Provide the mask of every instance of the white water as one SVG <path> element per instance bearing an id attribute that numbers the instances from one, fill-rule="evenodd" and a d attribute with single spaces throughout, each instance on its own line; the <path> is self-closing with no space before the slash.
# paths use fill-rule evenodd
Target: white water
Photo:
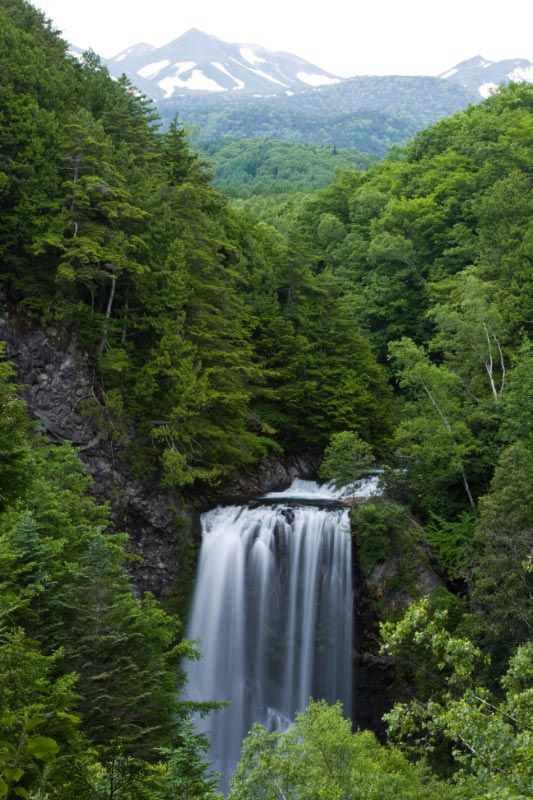
<path id="1" fill-rule="evenodd" d="M 278 492 L 269 492 L 262 496 L 266 499 L 316 500 L 318 503 L 322 500 L 340 500 L 354 497 L 362 499 L 366 499 L 380 492 L 378 474 L 358 480 L 352 485 L 337 488 L 332 481 L 322 485 L 312 481 L 296 478 L 286 490 Z"/>
<path id="2" fill-rule="evenodd" d="M 209 733 L 213 766 L 229 779 L 240 756 L 242 740 L 255 721 L 272 730 L 286 730 L 297 711 L 306 709 L 310 697 L 342 702 L 348 714 L 351 706 L 352 594 L 351 546 L 347 511 L 341 508 L 324 509 L 317 506 L 292 506 L 280 504 L 255 507 L 220 507 L 202 516 L 203 538 L 188 638 L 200 640 L 201 661 L 188 665 L 188 697 L 194 700 L 230 701 L 231 705 L 198 722 L 198 730 Z M 290 489 L 291 499 L 297 490 L 318 500 L 323 496 L 313 483 L 305 482 Z"/>

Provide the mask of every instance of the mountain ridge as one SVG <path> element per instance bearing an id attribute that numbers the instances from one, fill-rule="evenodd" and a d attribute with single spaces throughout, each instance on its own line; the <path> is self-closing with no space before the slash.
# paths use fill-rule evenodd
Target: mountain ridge
<path id="1" fill-rule="evenodd" d="M 439 76 L 357 76 L 342 79 L 288 52 L 272 52 L 256 44 L 226 42 L 197 28 L 192 28 L 159 48 L 142 41 L 119 52 L 110 59 L 100 59 L 115 79 L 124 74 L 135 87 L 154 102 L 165 126 L 176 116 L 190 131 L 195 140 L 207 140 L 253 138 L 350 148 L 382 158 L 391 146 L 402 146 L 420 130 L 477 102 L 495 92 L 498 86 L 511 80 L 533 82 L 533 63 L 521 58 L 494 62 L 478 55 L 460 62 Z M 70 48 L 75 55 L 81 55 L 79 48 Z"/>
<path id="2" fill-rule="evenodd" d="M 267 96 L 284 93 L 290 95 L 311 88 L 325 87 L 364 77 L 404 77 L 396 75 L 340 77 L 288 51 L 272 51 L 257 44 L 228 42 L 194 27 L 158 48 L 145 42 L 139 42 L 103 61 L 113 76 L 118 77 L 124 72 L 134 83 L 142 81 L 141 91 L 150 88 L 149 94 L 155 101 L 165 101 L 190 92 L 219 92 Z M 495 61 L 477 55 L 459 62 L 438 76 L 404 76 L 409 77 L 435 77 L 460 86 L 482 98 L 489 96 L 501 84 L 510 81 L 533 82 L 533 62 L 523 58 L 512 58 Z"/>
<path id="3" fill-rule="evenodd" d="M 156 99 L 169 99 L 183 91 L 226 91 L 261 95 L 283 92 L 294 92 L 308 87 L 339 83 L 342 79 L 293 54 L 281 51 L 270 51 L 259 45 L 248 43 L 229 43 L 193 27 L 182 35 L 162 46 L 155 48 L 145 43 L 137 44 L 104 61 L 113 76 L 118 77 L 117 73 L 125 72 L 129 77 L 134 74 L 153 83 L 152 96 Z"/>

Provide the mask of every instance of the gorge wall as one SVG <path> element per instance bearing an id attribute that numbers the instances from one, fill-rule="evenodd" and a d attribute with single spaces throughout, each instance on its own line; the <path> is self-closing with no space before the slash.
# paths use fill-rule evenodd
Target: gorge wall
<path id="1" fill-rule="evenodd" d="M 252 472 L 235 477 L 222 486 L 208 491 L 188 490 L 185 497 L 175 490 L 162 488 L 155 478 L 140 478 L 133 473 L 122 452 L 86 409 L 95 407 L 100 387 L 95 369 L 88 356 L 76 346 L 76 340 L 52 330 L 44 331 L 4 307 L 0 320 L 0 339 L 6 342 L 6 355 L 14 366 L 21 396 L 26 400 L 30 414 L 43 433 L 56 443 L 70 442 L 76 449 L 94 483 L 93 492 L 97 499 L 109 504 L 114 529 L 128 533 L 131 553 L 140 557 L 132 561 L 130 568 L 134 583 L 140 592 L 149 591 L 181 611 L 186 607 L 190 596 L 200 532 L 199 515 L 216 505 L 234 502 L 288 486 L 295 476 L 311 477 L 318 464 L 309 458 L 289 460 L 274 457 L 265 459 Z M 405 555 L 412 564 L 414 578 L 409 590 L 400 588 L 394 576 L 406 566 L 396 557 L 367 575 L 359 574 L 356 583 L 356 602 L 354 664 L 354 715 L 357 725 L 381 732 L 381 715 L 390 707 L 393 676 L 389 661 L 379 655 L 378 623 L 380 616 L 405 607 L 412 597 L 430 592 L 439 583 L 427 555 L 420 548 Z"/>

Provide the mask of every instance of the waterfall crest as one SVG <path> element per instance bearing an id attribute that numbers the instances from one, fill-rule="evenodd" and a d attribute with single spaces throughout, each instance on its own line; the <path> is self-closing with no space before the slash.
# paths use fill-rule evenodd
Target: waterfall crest
<path id="1" fill-rule="evenodd" d="M 298 491 L 320 498 L 312 482 L 302 482 L 290 493 L 295 506 L 281 501 L 272 505 L 219 507 L 202 516 L 203 538 L 191 616 L 187 637 L 198 640 L 202 659 L 188 666 L 188 696 L 194 700 L 229 701 L 231 705 L 198 722 L 198 729 L 209 734 L 213 766 L 229 779 L 240 756 L 242 740 L 255 721 L 272 730 L 286 730 L 297 711 L 306 709 L 310 697 L 334 702 L 339 699 L 349 714 L 351 702 L 352 616 L 352 565 L 348 513 L 343 507 L 297 506 Z"/>

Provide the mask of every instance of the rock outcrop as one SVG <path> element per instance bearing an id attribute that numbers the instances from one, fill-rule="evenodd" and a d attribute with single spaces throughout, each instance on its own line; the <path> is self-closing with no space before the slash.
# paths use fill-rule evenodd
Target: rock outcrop
<path id="1" fill-rule="evenodd" d="M 190 580 L 190 563 L 185 569 L 180 550 L 199 537 L 198 514 L 218 504 L 240 500 L 286 487 L 296 475 L 308 476 L 316 464 L 304 459 L 285 461 L 269 457 L 247 474 L 241 474 L 216 489 L 196 489 L 184 495 L 176 490 L 162 488 L 156 478 L 140 479 L 134 475 L 121 450 L 99 427 L 95 420 L 94 409 L 98 407 L 98 378 L 90 357 L 78 348 L 74 337 L 67 339 L 53 330 L 45 331 L 5 312 L 0 315 L 0 340 L 5 341 L 7 356 L 14 366 L 21 394 L 43 434 L 56 444 L 72 442 L 94 482 L 92 492 L 98 500 L 109 503 L 115 530 L 128 532 L 131 552 L 141 558 L 133 560 L 130 567 L 133 578 L 140 591 L 149 590 L 159 597 L 169 597 L 181 593 L 180 582 Z"/>

